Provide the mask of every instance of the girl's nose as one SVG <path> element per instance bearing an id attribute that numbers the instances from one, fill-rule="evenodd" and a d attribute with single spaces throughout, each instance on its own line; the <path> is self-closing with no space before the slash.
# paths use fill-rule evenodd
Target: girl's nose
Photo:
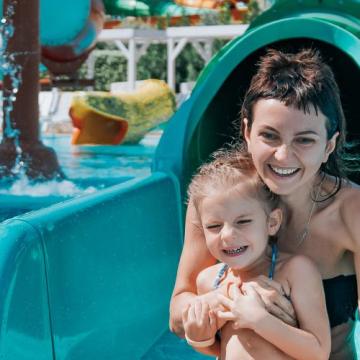
<path id="1" fill-rule="evenodd" d="M 222 239 L 225 241 L 233 240 L 235 236 L 234 228 L 233 227 L 226 224 L 225 224 L 222 229 L 221 234 Z"/>

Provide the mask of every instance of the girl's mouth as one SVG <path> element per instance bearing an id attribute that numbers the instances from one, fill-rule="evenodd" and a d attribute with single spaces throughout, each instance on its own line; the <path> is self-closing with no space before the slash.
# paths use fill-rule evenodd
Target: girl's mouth
<path id="1" fill-rule="evenodd" d="M 288 167 L 286 168 L 282 167 L 278 167 L 268 164 L 269 168 L 272 172 L 278 176 L 285 177 L 290 177 L 297 173 L 299 170 L 300 172 L 300 168 L 292 167 Z"/>
<path id="2" fill-rule="evenodd" d="M 242 247 L 227 249 L 223 249 L 223 252 L 228 256 L 234 257 L 244 253 L 247 250 L 248 246 L 240 246 Z"/>

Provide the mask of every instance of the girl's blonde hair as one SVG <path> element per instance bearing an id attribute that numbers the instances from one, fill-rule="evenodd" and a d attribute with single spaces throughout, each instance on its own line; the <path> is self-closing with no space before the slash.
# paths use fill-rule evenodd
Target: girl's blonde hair
<path id="1" fill-rule="evenodd" d="M 192 179 L 188 189 L 188 197 L 193 203 L 198 213 L 199 211 L 199 205 L 204 198 L 210 196 L 215 193 L 222 192 L 229 192 L 245 185 L 248 187 L 248 194 L 255 197 L 264 204 L 267 211 L 271 211 L 279 206 L 280 200 L 279 196 L 270 191 L 260 178 L 253 164 L 250 154 L 238 148 L 232 149 L 222 149 L 212 154 L 212 161 L 201 166 L 198 171 Z"/>

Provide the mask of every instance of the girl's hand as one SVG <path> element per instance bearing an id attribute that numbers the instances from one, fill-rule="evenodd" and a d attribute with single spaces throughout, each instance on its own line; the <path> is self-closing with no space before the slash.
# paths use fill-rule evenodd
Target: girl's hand
<path id="1" fill-rule="evenodd" d="M 297 326 L 297 321 L 295 312 L 292 304 L 285 296 L 285 292 L 281 285 L 277 282 L 263 275 L 260 275 L 255 279 L 249 282 L 255 290 L 262 300 L 265 305 L 266 310 L 271 314 L 288 324 L 292 326 Z"/>
<path id="2" fill-rule="evenodd" d="M 205 341 L 214 337 L 217 331 L 217 326 L 216 317 L 214 311 L 210 309 L 209 304 L 200 300 L 198 297 L 194 302 L 187 307 L 183 312 L 182 315 L 183 324 L 186 336 L 193 341 L 198 342 Z"/>
<path id="3" fill-rule="evenodd" d="M 235 285 L 232 285 L 229 290 L 230 299 L 222 295 L 219 295 L 219 299 L 223 305 L 229 310 L 227 311 L 218 311 L 217 316 L 222 319 L 228 321 L 234 321 L 233 327 L 236 329 L 241 328 L 253 328 L 263 317 L 267 315 L 267 311 L 263 302 L 251 284 L 247 283 L 243 283 L 240 291 L 239 287 Z"/>

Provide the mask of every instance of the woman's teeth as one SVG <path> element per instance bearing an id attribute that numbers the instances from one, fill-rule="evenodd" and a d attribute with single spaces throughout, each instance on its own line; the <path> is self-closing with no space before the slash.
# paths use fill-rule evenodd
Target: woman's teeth
<path id="1" fill-rule="evenodd" d="M 242 253 L 249 247 L 247 246 L 241 246 L 241 247 L 234 249 L 236 248 L 232 249 L 224 249 L 223 252 L 228 255 L 237 255 Z"/>
<path id="2" fill-rule="evenodd" d="M 269 164 L 270 169 L 278 175 L 285 176 L 293 175 L 295 173 L 300 169 L 298 168 L 283 168 L 277 167 L 270 165 Z"/>

